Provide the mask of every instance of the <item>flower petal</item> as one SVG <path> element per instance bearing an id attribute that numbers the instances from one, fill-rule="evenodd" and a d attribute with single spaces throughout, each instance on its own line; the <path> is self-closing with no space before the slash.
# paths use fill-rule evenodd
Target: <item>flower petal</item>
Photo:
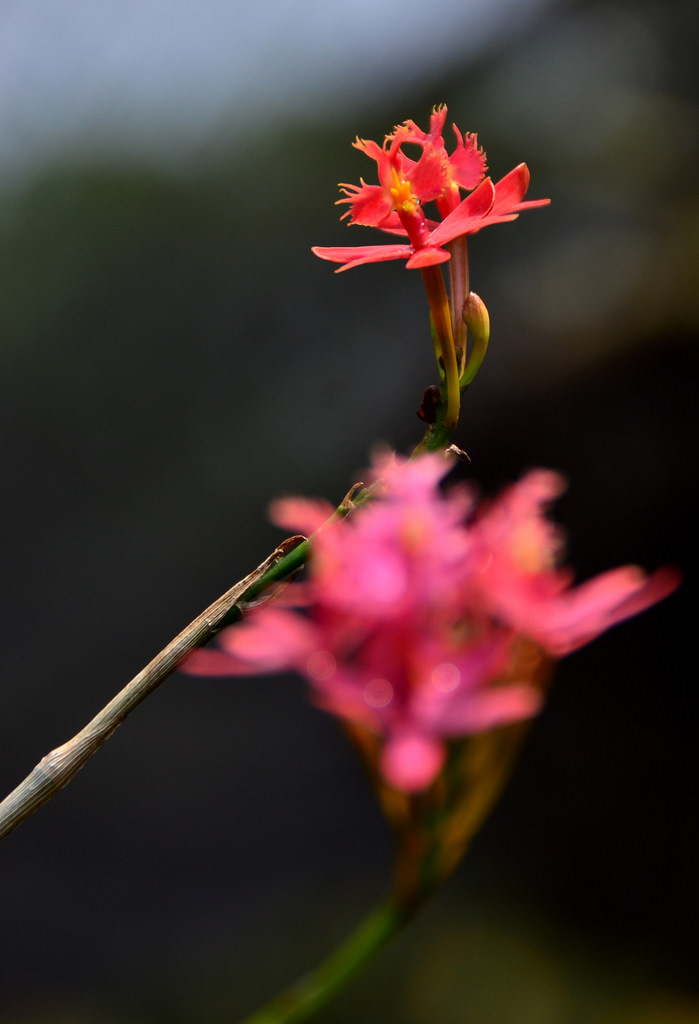
<path id="1" fill-rule="evenodd" d="M 335 511 L 335 507 L 328 502 L 318 499 L 307 499 L 299 497 L 289 497 L 274 500 L 269 506 L 269 519 L 278 526 L 307 535 L 312 534 L 330 518 Z"/>
<path id="2" fill-rule="evenodd" d="M 430 239 L 431 244 L 442 245 L 461 235 L 477 231 L 482 225 L 483 218 L 490 212 L 495 196 L 495 190 L 491 178 L 487 178 L 451 212 L 431 234 Z"/>
<path id="3" fill-rule="evenodd" d="M 407 266 L 408 269 L 415 269 L 437 264 L 448 261 L 451 257 L 449 252 L 441 248 L 434 246 L 426 246 L 415 251 L 408 261 Z"/>
<path id="4" fill-rule="evenodd" d="M 341 188 L 345 195 L 337 201 L 336 205 L 349 204 L 351 208 L 343 214 L 341 219 L 349 217 L 349 224 L 378 227 L 391 214 L 393 207 L 390 195 L 381 185 L 368 185 L 360 178 L 360 185 L 343 184 Z"/>
<path id="5" fill-rule="evenodd" d="M 549 606 L 544 605 L 539 611 L 539 622 L 532 622 L 543 645 L 558 656 L 568 654 L 618 623 L 641 612 L 672 593 L 680 583 L 680 574 L 672 568 L 661 569 L 649 576 L 636 566 L 625 566 L 604 573 L 565 593 Z"/>
<path id="6" fill-rule="evenodd" d="M 411 258 L 413 251 L 412 247 L 403 245 L 375 245 L 371 246 L 343 247 L 313 247 L 311 251 L 317 256 L 331 262 L 344 263 L 336 272 L 340 272 L 359 265 L 374 262 L 380 262 Z"/>
<path id="7" fill-rule="evenodd" d="M 495 184 L 495 199 L 491 213 L 495 215 L 510 214 L 524 209 L 538 207 L 550 204 L 550 199 L 532 200 L 523 203 L 522 200 L 528 188 L 530 179 L 530 173 L 526 163 L 521 163 Z"/>
<path id="8" fill-rule="evenodd" d="M 479 732 L 532 717 L 540 711 L 543 702 L 542 697 L 532 686 L 524 683 L 488 687 L 469 694 L 467 699 L 453 701 L 449 708 L 449 713 L 445 714 L 440 733 L 445 736 L 456 736 Z"/>
<path id="9" fill-rule="evenodd" d="M 263 607 L 252 614 L 242 623 L 223 630 L 219 639 L 220 647 L 226 652 L 232 664 L 230 672 L 234 674 L 259 673 L 281 671 L 300 666 L 317 645 L 317 631 L 309 621 L 293 611 L 272 607 Z"/>
<path id="10" fill-rule="evenodd" d="M 465 133 L 463 139 L 456 125 L 452 126 L 456 139 L 456 149 L 449 158 L 449 163 L 453 180 L 463 189 L 469 191 L 473 190 L 483 178 L 487 169 L 486 156 L 482 146 L 479 150 L 477 134 Z"/>

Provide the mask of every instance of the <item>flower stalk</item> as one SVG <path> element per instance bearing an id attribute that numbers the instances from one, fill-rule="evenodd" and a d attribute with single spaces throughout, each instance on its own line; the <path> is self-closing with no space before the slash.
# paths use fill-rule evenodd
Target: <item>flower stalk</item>
<path id="1" fill-rule="evenodd" d="M 441 270 L 437 265 L 422 268 L 421 273 L 429 302 L 432 321 L 439 344 L 441 358 L 445 376 L 446 402 L 446 409 L 443 420 L 445 429 L 453 431 L 456 427 L 459 417 L 461 395 L 456 351 L 452 329 L 451 310 Z"/>
<path id="2" fill-rule="evenodd" d="M 377 736 L 347 722 L 344 728 L 362 757 L 386 818 L 393 826 L 397 844 L 393 889 L 389 898 L 369 914 L 332 955 L 241 1024 L 299 1024 L 327 1004 L 381 952 L 416 915 L 461 861 L 470 843 L 502 791 L 515 764 L 528 726 L 520 722 L 502 729 L 470 737 L 467 741 L 454 744 L 443 773 L 428 790 L 409 795 L 386 784 L 377 770 Z M 521 655 L 529 661 L 527 669 L 538 677 L 537 685 L 545 687 L 551 662 L 530 648 Z"/>
<path id="3" fill-rule="evenodd" d="M 315 969 L 279 995 L 271 1003 L 244 1019 L 240 1024 L 297 1024 L 306 1020 L 325 1005 L 367 965 L 409 921 L 412 916 L 395 899 L 391 898 L 371 912 L 337 950 Z"/>

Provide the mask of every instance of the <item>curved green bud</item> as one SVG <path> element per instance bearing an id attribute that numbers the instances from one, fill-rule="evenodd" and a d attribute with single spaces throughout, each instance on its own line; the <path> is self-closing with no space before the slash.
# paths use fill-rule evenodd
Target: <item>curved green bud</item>
<path id="1" fill-rule="evenodd" d="M 462 389 L 468 386 L 472 382 L 481 366 L 487 349 L 490 333 L 490 321 L 487 308 L 478 295 L 471 291 L 465 300 L 462 313 L 463 320 L 471 336 L 471 350 L 465 367 L 460 379 L 460 385 Z"/>

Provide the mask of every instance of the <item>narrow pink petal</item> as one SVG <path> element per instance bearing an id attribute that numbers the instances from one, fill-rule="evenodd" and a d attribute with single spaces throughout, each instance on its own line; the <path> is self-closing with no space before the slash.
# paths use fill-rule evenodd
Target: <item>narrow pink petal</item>
<path id="1" fill-rule="evenodd" d="M 342 263 L 374 254 L 378 254 L 390 248 L 397 251 L 406 247 L 396 245 L 391 247 L 382 245 L 370 245 L 364 246 L 323 247 L 315 246 L 310 250 L 317 256 L 322 259 L 333 262 Z"/>
<path id="2" fill-rule="evenodd" d="M 390 493 L 407 502 L 438 497 L 437 492 L 437 485 L 453 468 L 454 460 L 439 453 L 421 455 L 419 458 L 406 459 L 389 450 L 377 449 L 373 455 L 370 476 L 373 481 L 380 480 Z"/>
<path id="3" fill-rule="evenodd" d="M 513 208 L 512 212 L 520 212 L 528 209 L 541 207 L 550 205 L 551 201 L 548 197 L 544 199 L 536 200 L 530 200 L 519 203 Z"/>
<path id="4" fill-rule="evenodd" d="M 240 624 L 225 629 L 218 640 L 222 649 L 240 665 L 246 664 L 248 673 L 273 672 L 292 668 L 304 662 L 317 643 L 317 633 L 311 623 L 295 612 L 277 607 L 263 607 Z"/>
<path id="5" fill-rule="evenodd" d="M 553 653 L 559 655 L 566 654 L 585 644 L 614 625 L 641 612 L 671 594 L 680 583 L 680 573 L 671 568 L 662 569 L 647 577 L 639 567 L 625 566 L 602 574 L 563 595 L 550 606 L 540 610 L 541 642 Z"/>
<path id="6" fill-rule="evenodd" d="M 448 109 L 446 104 L 441 104 L 432 110 L 430 118 L 430 126 L 429 131 L 430 135 L 433 139 L 438 138 L 442 135 L 443 130 L 446 119 Z"/>
<path id="7" fill-rule="evenodd" d="M 352 144 L 353 147 L 365 153 L 369 158 L 375 160 L 378 164 L 384 158 L 385 152 L 375 141 L 360 139 L 358 136 Z"/>
<path id="8" fill-rule="evenodd" d="M 542 469 L 535 469 L 527 472 L 518 483 L 509 488 L 505 493 L 506 499 L 516 496 L 517 508 L 528 511 L 539 511 L 565 492 L 567 485 L 566 478 L 560 473 L 554 470 Z"/>
<path id="9" fill-rule="evenodd" d="M 522 200 L 527 190 L 530 179 L 530 173 L 525 163 L 521 163 L 496 183 L 495 188 L 495 199 L 492 212 L 498 214 L 509 213 L 513 207 Z"/>
<path id="10" fill-rule="evenodd" d="M 282 528 L 301 533 L 307 536 L 313 533 L 333 515 L 335 508 L 328 502 L 318 499 L 307 499 L 299 497 L 289 497 L 274 500 L 269 506 L 269 517 L 274 524 Z"/>
<path id="11" fill-rule="evenodd" d="M 435 107 L 430 116 L 430 135 L 435 138 L 443 133 L 444 129 L 444 123 L 446 120 L 446 114 L 447 108 L 446 103 L 440 103 Z"/>
<path id="12" fill-rule="evenodd" d="M 313 247 L 311 251 L 317 256 L 328 261 L 345 264 L 335 272 L 343 271 L 352 267 L 371 262 L 380 262 L 401 259 L 408 259 L 413 253 L 412 247 L 403 245 L 375 245 L 373 246 L 341 247 Z"/>
<path id="13" fill-rule="evenodd" d="M 461 235 L 478 230 L 480 223 L 492 208 L 495 195 L 495 190 L 491 178 L 486 178 L 471 194 L 464 199 L 456 209 L 449 214 L 435 230 L 431 233 L 430 240 L 433 244 L 442 245 Z"/>
<path id="14" fill-rule="evenodd" d="M 543 702 L 541 695 L 532 687 L 524 683 L 483 688 L 464 696 L 463 700 L 455 699 L 445 710 L 439 731 L 443 736 L 455 736 L 474 733 L 532 717 L 540 711 Z"/>
<path id="15" fill-rule="evenodd" d="M 530 179 L 530 173 L 526 164 L 521 163 L 495 184 L 495 199 L 491 213 L 495 215 L 511 214 L 525 209 L 543 206 L 550 204 L 550 199 L 532 200 L 521 202 L 528 188 Z"/>
<path id="16" fill-rule="evenodd" d="M 477 233 L 484 228 L 501 223 L 506 223 L 518 219 L 518 213 L 513 213 L 505 216 L 502 216 L 489 214 L 473 224 L 473 227 L 466 233 L 473 234 Z"/>

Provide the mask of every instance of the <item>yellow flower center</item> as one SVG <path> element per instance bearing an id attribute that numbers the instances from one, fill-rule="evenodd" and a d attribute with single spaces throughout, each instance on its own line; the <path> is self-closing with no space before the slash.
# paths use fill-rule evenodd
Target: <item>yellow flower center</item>
<path id="1" fill-rule="evenodd" d="M 414 212 L 419 207 L 419 203 L 415 196 L 413 195 L 410 182 L 400 178 L 395 168 L 391 168 L 393 183 L 389 190 L 397 209 L 409 214 Z"/>

